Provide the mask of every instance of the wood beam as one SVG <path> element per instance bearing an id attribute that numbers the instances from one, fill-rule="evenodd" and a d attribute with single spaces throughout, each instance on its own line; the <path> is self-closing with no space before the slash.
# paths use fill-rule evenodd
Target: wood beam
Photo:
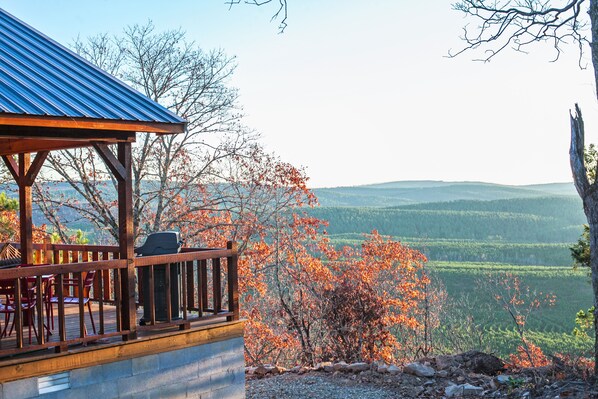
<path id="1" fill-rule="evenodd" d="M 118 161 L 124 169 L 124 179 L 118 181 L 119 231 L 119 235 L 120 259 L 126 259 L 128 263 L 127 269 L 120 269 L 121 295 L 122 329 L 131 332 L 123 337 L 124 340 L 128 340 L 135 339 L 137 335 L 136 329 L 137 321 L 136 314 L 135 291 L 135 267 L 133 217 L 132 178 L 132 147 L 131 143 L 117 143 Z"/>
<path id="2" fill-rule="evenodd" d="M 23 139 L 0 137 L 0 155 L 8 155 L 22 153 L 31 153 L 35 152 L 59 150 L 91 146 L 89 142 L 80 140 L 34 139 Z"/>
<path id="3" fill-rule="evenodd" d="M 12 156 L 2 155 L 2 158 L 7 168 L 13 177 L 16 183 L 19 184 L 20 179 L 19 176 L 19 169 L 17 164 Z"/>
<path id="4" fill-rule="evenodd" d="M 115 131 L 138 132 L 148 132 L 168 134 L 173 134 L 185 132 L 186 127 L 186 122 L 172 123 L 145 121 L 132 121 L 101 119 L 48 116 L 18 115 L 16 114 L 2 114 L 0 117 L 0 125 L 13 126 L 21 126 L 30 129 L 33 127 L 40 127 L 58 129 L 92 130 Z"/>
<path id="5" fill-rule="evenodd" d="M 109 169 L 119 182 L 124 181 L 127 177 L 127 171 L 124 166 L 121 162 L 113 153 L 107 145 L 102 143 L 93 143 L 93 147 L 94 147 Z"/>
<path id="6" fill-rule="evenodd" d="M 39 172 L 49 153 L 49 151 L 42 151 L 37 153 L 35 158 L 28 170 L 26 175 L 24 177 L 24 185 L 32 186 Z"/>
<path id="7" fill-rule="evenodd" d="M 136 134 L 134 131 L 106 130 L 68 128 L 57 127 L 3 126 L 0 122 L 0 137 L 4 137 L 16 139 L 32 139 L 47 140 L 51 139 L 85 141 L 102 141 L 125 142 L 134 142 Z"/>

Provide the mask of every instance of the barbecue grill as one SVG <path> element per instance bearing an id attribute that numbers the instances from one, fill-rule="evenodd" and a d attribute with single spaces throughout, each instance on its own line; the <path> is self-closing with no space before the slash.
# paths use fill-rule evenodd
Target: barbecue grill
<path id="1" fill-rule="evenodd" d="M 135 253 L 139 256 L 145 256 L 171 254 L 175 254 L 179 252 L 182 245 L 179 232 L 171 231 L 167 231 L 150 234 L 143 245 L 135 249 Z M 156 321 L 168 321 L 168 313 L 166 293 L 166 269 L 165 265 L 156 265 L 154 268 L 154 305 Z M 178 263 L 170 264 L 170 289 L 171 313 L 172 319 L 180 319 L 180 295 L 179 284 L 180 268 Z M 142 273 L 143 306 L 144 310 L 143 318 L 140 321 L 140 325 L 144 325 L 151 320 L 151 309 L 149 305 L 149 294 L 150 290 L 149 271 L 148 267 L 144 267 Z"/>

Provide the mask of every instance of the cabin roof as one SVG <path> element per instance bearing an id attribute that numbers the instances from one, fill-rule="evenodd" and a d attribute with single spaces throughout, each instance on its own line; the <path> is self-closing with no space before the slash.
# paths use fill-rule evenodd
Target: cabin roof
<path id="1" fill-rule="evenodd" d="M 36 137 L 46 137 L 46 132 L 52 137 L 62 137 L 60 131 L 50 131 L 54 129 L 68 129 L 66 136 L 71 129 L 84 129 L 100 131 L 137 131 L 163 133 L 181 133 L 187 128 L 185 120 L 122 82 L 0 8 L 0 136 L 6 134 L 26 136 L 31 127 L 39 127 Z"/>

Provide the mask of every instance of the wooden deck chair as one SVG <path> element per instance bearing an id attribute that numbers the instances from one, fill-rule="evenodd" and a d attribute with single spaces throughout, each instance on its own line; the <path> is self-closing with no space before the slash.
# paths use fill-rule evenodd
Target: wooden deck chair
<path id="1" fill-rule="evenodd" d="M 64 295 L 64 305 L 73 304 L 79 304 L 79 297 L 76 293 L 79 286 L 79 278 L 63 278 L 63 287 L 55 287 L 55 292 L 59 289 L 63 289 L 63 292 L 72 293 L 74 295 Z M 88 271 L 85 275 L 83 282 L 83 304 L 87 306 L 94 334 L 96 334 L 96 330 L 89 297 L 91 287 L 93 286 L 93 282 L 97 271 Z M 60 299 L 56 296 L 52 296 L 50 300 L 50 304 L 58 304 Z"/>
<path id="2" fill-rule="evenodd" d="M 17 309 L 17 304 L 15 300 L 15 289 L 18 279 L 8 279 L 6 280 L 0 280 L 0 296 L 3 300 L 0 304 L 0 314 L 5 314 L 5 324 L 0 335 L 0 338 L 7 336 L 7 328 L 10 320 L 10 316 L 13 315 L 13 318 L 10 330 L 8 336 L 11 335 L 14 329 L 15 322 L 14 315 Z M 35 287 L 29 287 L 25 280 L 22 280 L 21 295 L 21 307 L 22 313 L 27 319 L 27 323 L 29 330 L 29 345 L 32 341 L 32 336 L 31 331 L 33 327 L 37 339 L 37 332 L 34 321 L 34 315 L 36 304 L 36 291 Z"/>

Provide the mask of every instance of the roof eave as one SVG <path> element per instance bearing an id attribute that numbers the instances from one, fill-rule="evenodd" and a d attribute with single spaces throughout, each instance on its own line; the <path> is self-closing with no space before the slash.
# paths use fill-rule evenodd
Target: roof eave
<path id="1" fill-rule="evenodd" d="M 162 134 L 176 134 L 185 132 L 187 125 L 186 121 L 174 123 L 147 121 L 136 121 L 118 120 L 64 117 L 27 115 L 4 113 L 0 113 L 0 131 L 3 127 L 16 126 L 35 128 L 76 129 L 84 131 L 89 130 L 120 131 L 157 133 Z"/>

